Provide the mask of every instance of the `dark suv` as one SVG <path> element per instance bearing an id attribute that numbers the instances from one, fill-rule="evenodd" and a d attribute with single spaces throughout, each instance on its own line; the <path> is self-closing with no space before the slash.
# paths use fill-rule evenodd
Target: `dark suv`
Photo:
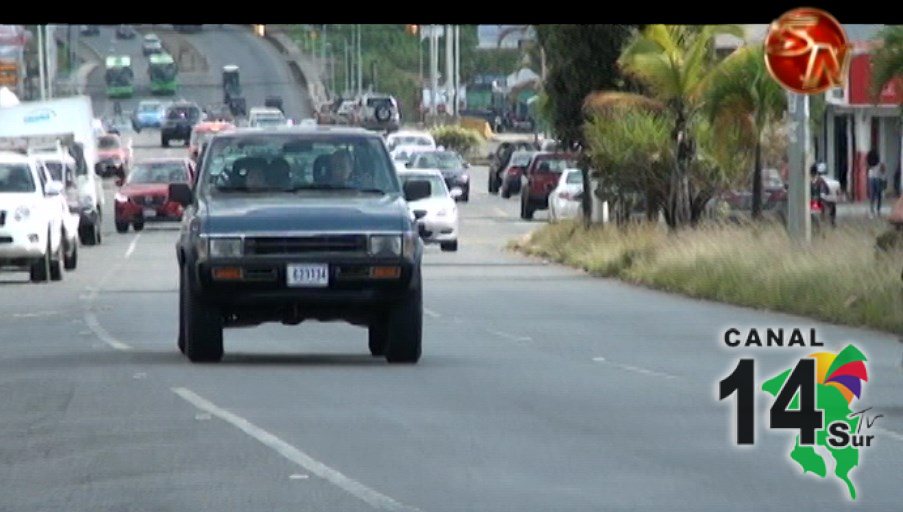
<path id="1" fill-rule="evenodd" d="M 162 127 L 161 128 L 161 143 L 162 147 L 169 147 L 169 142 L 174 139 L 182 141 L 186 145 L 188 145 L 193 127 L 203 120 L 203 111 L 197 104 L 190 102 L 177 102 L 169 106 L 166 110 Z"/>
<path id="2" fill-rule="evenodd" d="M 180 274 L 180 321 L 178 347 L 192 361 L 219 361 L 223 355 L 223 328 L 274 322 L 295 325 L 307 319 L 344 321 L 369 328 L 369 349 L 373 356 L 384 356 L 389 362 L 416 363 L 421 355 L 422 317 L 421 241 L 418 226 L 406 203 L 430 195 L 430 182 L 416 179 L 401 186 L 381 136 L 358 128 L 296 127 L 243 129 L 215 135 L 201 155 L 193 190 L 185 184 L 170 184 L 169 199 L 185 205 L 181 235 L 176 247 Z"/>

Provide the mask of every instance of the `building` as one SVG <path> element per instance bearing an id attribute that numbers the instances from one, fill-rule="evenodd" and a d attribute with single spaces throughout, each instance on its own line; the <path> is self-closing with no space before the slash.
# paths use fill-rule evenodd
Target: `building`
<path id="1" fill-rule="evenodd" d="M 826 162 L 829 174 L 838 180 L 849 198 L 856 201 L 867 199 L 866 156 L 871 149 L 876 149 L 887 169 L 889 181 L 896 180 L 896 186 L 890 186 L 890 190 L 903 188 L 899 171 L 903 154 L 903 132 L 901 128 L 901 105 L 903 101 L 903 80 L 899 79 L 887 85 L 877 99 L 869 95 L 871 73 L 870 54 L 876 47 L 876 39 L 883 24 L 844 24 L 843 28 L 853 48 L 843 85 L 827 91 L 824 96 L 826 104 L 822 132 L 813 134 L 813 159 Z M 768 25 L 743 25 L 748 43 L 762 43 L 767 33 Z M 716 49 L 723 56 L 744 42 L 734 36 L 725 35 L 716 37 Z"/>

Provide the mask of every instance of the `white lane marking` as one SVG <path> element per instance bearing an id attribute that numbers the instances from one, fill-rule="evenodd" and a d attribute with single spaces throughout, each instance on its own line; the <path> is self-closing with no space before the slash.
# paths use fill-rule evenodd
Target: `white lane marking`
<path id="1" fill-rule="evenodd" d="M 488 332 L 497 336 L 505 338 L 510 340 L 517 341 L 530 341 L 533 339 L 528 336 L 520 336 L 500 331 L 490 330 L 492 329 L 487 329 L 487 333 Z"/>
<path id="2" fill-rule="evenodd" d="M 595 362 L 606 363 L 610 365 L 624 370 L 647 375 L 660 377 L 668 379 L 679 379 L 679 377 L 672 375 L 635 366 L 607 361 L 604 357 L 598 356 L 591 359 Z"/>
<path id="3" fill-rule="evenodd" d="M 898 432 L 886 429 L 884 428 L 874 427 L 870 430 L 873 430 L 879 433 L 883 436 L 888 436 L 898 441 L 903 442 L 903 434 L 898 433 Z"/>
<path id="4" fill-rule="evenodd" d="M 500 208 L 501 207 L 495 207 L 494 210 L 497 214 L 504 217 L 508 216 L 508 213 Z"/>
<path id="5" fill-rule="evenodd" d="M 143 372 L 138 372 L 133 375 L 133 378 L 137 380 L 143 379 L 147 377 L 147 374 Z"/>
<path id="6" fill-rule="evenodd" d="M 314 459 L 307 454 L 291 445 L 274 435 L 239 416 L 219 407 L 203 398 L 186 388 L 171 388 L 171 390 L 185 400 L 199 409 L 205 411 L 234 426 L 287 459 L 297 464 L 313 474 L 331 483 L 375 508 L 381 510 L 414 512 L 420 510 L 403 504 L 346 476 L 334 469 Z"/>
<path id="7" fill-rule="evenodd" d="M 428 308 L 423 307 L 423 312 L 428 316 L 434 318 L 438 318 L 442 316 L 438 313 Z"/>
<path id="8" fill-rule="evenodd" d="M 35 318 L 39 317 L 52 316 L 61 314 L 61 312 L 51 311 L 47 311 L 45 312 L 19 313 L 14 313 L 12 316 L 15 318 Z"/>
<path id="9" fill-rule="evenodd" d="M 87 325 L 99 339 L 103 341 L 108 345 L 115 349 L 124 351 L 133 349 L 132 347 L 112 337 L 99 323 L 96 316 L 93 312 L 87 311 L 85 314 L 85 321 Z"/>
<path id="10" fill-rule="evenodd" d="M 293 474 L 288 477 L 292 480 L 304 480 L 309 479 L 309 475 L 303 474 Z"/>
<path id="11" fill-rule="evenodd" d="M 131 256 L 134 251 L 136 247 L 137 243 L 141 236 L 141 233 L 137 233 L 131 242 L 125 254 L 125 258 L 127 259 Z"/>

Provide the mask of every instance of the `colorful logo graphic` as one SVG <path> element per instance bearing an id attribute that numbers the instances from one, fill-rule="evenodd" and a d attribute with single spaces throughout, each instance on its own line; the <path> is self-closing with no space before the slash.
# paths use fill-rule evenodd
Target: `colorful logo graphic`
<path id="1" fill-rule="evenodd" d="M 772 77 L 787 89 L 800 94 L 814 94 L 842 84 L 850 53 L 847 37 L 840 23 L 832 16 L 823 10 L 816 8 L 798 8 L 788 12 L 772 23 L 765 40 L 765 53 L 766 65 Z"/>
<path id="2" fill-rule="evenodd" d="M 871 408 L 854 411 L 851 404 L 862 397 L 863 383 L 868 381 L 865 355 L 853 345 L 848 345 L 838 353 L 817 352 L 799 360 L 795 366 L 765 381 L 760 389 L 775 398 L 769 412 L 769 429 L 791 429 L 799 431 L 788 456 L 807 474 L 811 473 L 822 478 L 827 478 L 828 458 L 832 461 L 833 475 L 845 484 L 851 499 L 855 500 L 858 495 L 850 474 L 860 463 L 860 449 L 872 446 L 874 435 L 867 433 L 881 415 L 867 415 Z M 754 445 L 755 410 L 754 377 L 754 359 L 741 359 L 732 374 L 720 382 L 720 399 L 737 394 L 737 445 Z"/>

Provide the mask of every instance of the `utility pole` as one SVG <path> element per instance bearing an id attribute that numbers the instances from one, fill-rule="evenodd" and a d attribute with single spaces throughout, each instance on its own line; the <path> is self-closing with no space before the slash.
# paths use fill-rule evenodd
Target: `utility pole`
<path id="1" fill-rule="evenodd" d="M 449 116 L 453 114 L 453 107 L 448 104 L 449 100 L 452 95 L 452 91 L 454 76 L 454 57 L 453 52 L 454 48 L 453 33 L 452 26 L 447 24 L 445 28 L 446 50 L 446 69 L 445 92 L 446 112 Z"/>
<path id="2" fill-rule="evenodd" d="M 439 35 L 439 30 L 441 26 L 437 25 L 431 25 L 431 100 L 430 111 L 434 116 L 437 112 L 436 108 L 438 100 L 439 78 L 439 43 L 438 39 Z"/>
<path id="3" fill-rule="evenodd" d="M 39 82 L 40 96 L 42 101 L 47 99 L 45 80 L 46 80 L 45 73 L 45 64 L 44 33 L 42 25 L 37 25 L 38 39 L 38 49 L 39 71 Z"/>
<path id="4" fill-rule="evenodd" d="M 788 231 L 792 239 L 807 244 L 811 241 L 810 196 L 810 189 L 808 182 L 807 162 L 809 141 L 808 119 L 809 115 L 809 95 L 789 93 L 788 104 L 795 129 L 790 134 L 791 144 L 789 148 L 790 180 L 789 178 L 787 223 Z"/>
<path id="5" fill-rule="evenodd" d="M 351 66 L 350 62 L 351 50 L 349 45 L 349 41 L 348 37 L 345 37 L 344 54 L 345 57 L 344 62 L 344 87 L 343 98 L 351 89 Z"/>
<path id="6" fill-rule="evenodd" d="M 454 39 L 455 45 L 454 54 L 455 52 L 454 80 L 453 111 L 453 115 L 458 116 L 459 112 L 459 104 L 460 68 L 460 25 L 455 25 L 454 30 Z"/>
<path id="7" fill-rule="evenodd" d="M 328 84 L 327 75 L 327 63 L 326 59 L 327 53 L 327 25 L 323 23 L 321 34 L 321 65 L 320 67 L 322 80 Z"/>
<path id="8" fill-rule="evenodd" d="M 362 80 L 363 76 L 362 53 L 362 29 L 361 24 L 357 24 L 357 32 L 358 36 L 357 41 L 357 63 L 358 85 L 358 96 L 361 96 L 363 93 Z"/>

